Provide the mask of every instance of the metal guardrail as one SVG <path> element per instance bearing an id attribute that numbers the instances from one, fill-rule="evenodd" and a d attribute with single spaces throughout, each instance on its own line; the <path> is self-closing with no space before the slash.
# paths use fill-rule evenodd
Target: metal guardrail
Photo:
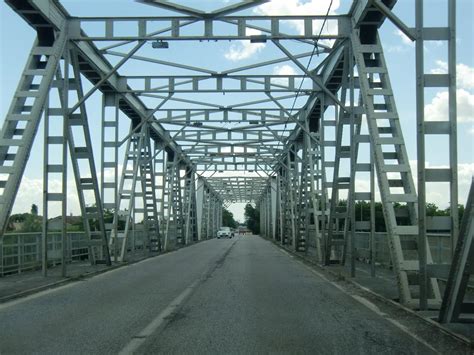
<path id="1" fill-rule="evenodd" d="M 40 269 L 42 252 L 41 241 L 41 231 L 32 233 L 7 233 L 0 240 L 0 277 L 11 274 L 21 273 L 26 271 Z M 451 262 L 450 234 L 427 234 L 434 262 L 438 264 Z M 88 260 L 88 253 L 87 242 L 84 232 L 68 232 L 67 258 L 68 262 Z M 386 267 L 390 267 L 390 255 L 386 233 L 375 233 L 375 262 Z M 62 241 L 60 232 L 49 232 L 48 237 L 48 261 L 50 266 L 60 265 L 61 261 Z M 357 259 L 369 261 L 369 232 L 357 232 L 356 237 L 356 243 Z M 128 244 L 129 253 L 146 252 L 146 239 L 143 231 L 136 230 L 129 239 Z"/>
<path id="2" fill-rule="evenodd" d="M 450 234 L 440 234 L 428 233 L 427 236 L 434 264 L 450 264 L 452 256 L 451 253 L 451 243 Z M 390 266 L 390 253 L 388 243 L 388 239 L 386 233 L 377 232 L 374 237 L 375 243 L 374 247 L 375 255 L 375 262 L 387 267 Z M 369 260 L 369 246 L 370 232 L 357 232 L 355 240 L 356 255 L 358 259 Z"/>
<path id="3" fill-rule="evenodd" d="M 42 241 L 42 232 L 33 232 L 31 233 L 6 233 L 0 240 L 0 277 L 12 274 L 17 274 L 27 271 L 41 269 Z M 70 263 L 77 261 L 81 261 L 88 260 L 89 256 L 86 237 L 84 232 L 67 232 L 66 260 Z M 48 266 L 54 266 L 61 264 L 62 243 L 61 232 L 48 232 Z M 142 231 L 135 231 L 128 242 L 128 248 L 129 252 L 146 252 L 146 244 L 145 237 Z"/>
<path id="4" fill-rule="evenodd" d="M 427 235 L 434 264 L 451 264 L 451 243 L 450 234 L 434 233 L 428 233 Z M 375 244 L 374 246 L 375 262 L 386 267 L 390 266 L 391 261 L 387 235 L 385 232 L 376 232 L 374 238 Z M 356 232 L 355 242 L 356 256 L 359 260 L 366 261 L 370 260 L 369 246 L 370 232 Z M 316 248 L 316 241 L 311 237 L 308 241 L 309 247 Z M 416 259 L 415 254 L 412 259 Z"/>
<path id="5" fill-rule="evenodd" d="M 451 250 L 451 238 L 450 234 L 432 233 L 428 233 L 427 236 L 434 264 L 451 264 L 452 257 Z M 375 262 L 386 268 L 391 266 L 389 250 L 386 233 L 375 233 Z M 356 235 L 356 257 L 359 261 L 363 261 L 368 263 L 370 259 L 369 244 L 370 233 L 357 232 Z M 474 277 L 471 276 L 468 286 L 469 292 L 474 293 Z M 447 279 L 439 278 L 441 282 L 445 283 Z"/>
<path id="6" fill-rule="evenodd" d="M 41 232 L 34 232 L 30 233 L 9 233 L 4 235 L 0 242 L 0 276 L 3 276 L 16 273 L 20 273 L 41 268 L 41 262 L 42 248 L 41 241 L 42 237 Z M 88 251 L 87 247 L 82 246 L 86 240 L 83 232 L 71 232 L 66 235 L 68 235 L 67 258 L 70 262 L 74 260 L 83 260 L 88 258 Z M 60 264 L 61 260 L 62 241 L 60 232 L 52 232 L 48 234 L 48 260 L 51 265 L 55 265 Z"/>

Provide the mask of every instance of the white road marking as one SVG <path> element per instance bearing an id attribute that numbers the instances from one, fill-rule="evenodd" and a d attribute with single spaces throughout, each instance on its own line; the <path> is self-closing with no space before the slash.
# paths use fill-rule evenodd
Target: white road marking
<path id="1" fill-rule="evenodd" d="M 109 270 L 103 272 L 95 275 L 90 275 L 84 274 L 84 279 L 60 280 L 67 282 L 63 285 L 57 286 L 52 285 L 50 289 L 43 290 L 24 297 L 20 296 L 21 298 L 11 300 L 0 304 L 0 311 L 5 309 L 40 297 L 49 295 L 74 286 L 81 285 L 83 280 L 89 280 L 96 279 L 108 276 L 118 271 L 122 271 L 129 267 L 133 266 L 146 261 L 156 260 L 157 258 L 161 258 L 172 253 L 165 253 L 167 254 L 158 255 L 154 257 L 145 259 L 132 264 L 125 265 Z"/>
<path id="2" fill-rule="evenodd" d="M 48 289 L 35 293 L 31 295 L 27 296 L 0 304 L 0 311 L 13 306 L 44 296 L 54 293 L 60 290 L 64 290 L 65 289 L 73 286 L 77 284 L 79 282 L 72 282 L 61 286 Z"/>
<path id="3" fill-rule="evenodd" d="M 437 354 L 442 354 L 428 343 L 413 333 L 403 325 L 397 321 L 391 318 L 386 314 L 381 311 L 378 307 L 367 299 L 363 297 L 349 293 L 346 289 L 332 281 L 326 278 L 324 275 L 305 264 L 301 261 L 295 258 L 289 253 L 285 251 L 278 247 L 279 250 L 285 254 L 290 256 L 297 262 L 311 272 L 327 282 L 342 292 L 366 307 L 368 309 L 390 322 L 393 325 L 411 337 Z"/>
<path id="4" fill-rule="evenodd" d="M 187 299 L 192 293 L 207 276 L 210 273 L 214 272 L 214 267 L 211 267 L 211 269 L 206 271 L 180 294 L 162 311 L 144 328 L 137 334 L 132 339 L 119 353 L 119 355 L 126 355 L 135 353 L 147 340 L 147 338 L 156 332 L 160 327 L 166 323 L 168 317 L 172 315 Z M 233 245 L 237 243 L 238 239 L 236 239 L 225 251 L 222 255 L 226 255 Z"/>
<path id="5" fill-rule="evenodd" d="M 126 264 L 104 272 L 94 275 L 84 275 L 84 279 L 78 280 L 72 280 L 66 281 L 64 285 L 57 286 L 53 286 L 49 289 L 33 293 L 33 294 L 16 299 L 2 303 L 0 303 L 0 311 L 13 306 L 44 296 L 78 285 L 83 284 L 79 281 L 85 280 L 89 280 L 96 279 L 109 276 L 114 273 L 119 271 L 123 271 L 130 267 L 133 267 L 143 263 L 154 261 L 161 259 L 169 255 L 172 255 L 186 248 L 181 248 L 181 249 L 140 260 L 131 264 Z"/>
<path id="6" fill-rule="evenodd" d="M 354 299 L 388 321 L 401 330 L 412 337 L 419 342 L 430 349 L 437 354 L 442 354 L 428 343 L 416 335 L 412 333 L 403 325 L 397 321 L 391 318 L 385 313 L 381 311 L 377 306 L 365 298 L 357 295 L 349 295 Z"/>
<path id="7" fill-rule="evenodd" d="M 139 349 L 139 347 L 145 343 L 148 337 L 158 330 L 158 328 L 166 322 L 166 318 L 173 314 L 174 311 L 188 298 L 199 283 L 200 279 L 194 282 L 189 286 L 179 295 L 156 317 L 144 328 L 136 335 L 133 338 L 119 353 L 119 355 L 133 354 L 135 352 Z"/>
<path id="8" fill-rule="evenodd" d="M 286 251 L 280 248 L 278 250 L 284 254 L 291 258 L 294 258 L 294 256 Z"/>

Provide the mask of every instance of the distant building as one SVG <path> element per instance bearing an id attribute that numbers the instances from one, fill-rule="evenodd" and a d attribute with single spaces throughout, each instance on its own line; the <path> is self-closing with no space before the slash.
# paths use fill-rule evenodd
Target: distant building
<path id="1" fill-rule="evenodd" d="M 60 231 L 62 228 L 62 222 L 63 224 L 62 216 L 58 216 L 48 220 L 48 230 L 51 231 Z M 80 216 L 67 216 L 66 219 L 66 229 L 70 229 L 74 226 L 80 225 L 82 222 L 82 220 Z"/>
<path id="2" fill-rule="evenodd" d="M 10 226 L 11 230 L 15 231 L 19 231 L 23 229 L 23 227 L 24 221 L 20 222 L 12 222 Z"/>

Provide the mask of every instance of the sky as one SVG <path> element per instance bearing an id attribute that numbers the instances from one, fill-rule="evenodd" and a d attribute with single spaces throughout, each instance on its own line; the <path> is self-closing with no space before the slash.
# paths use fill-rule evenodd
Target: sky
<path id="1" fill-rule="evenodd" d="M 459 203 L 465 203 L 470 182 L 474 173 L 474 91 L 473 28 L 474 4 L 471 0 L 457 0 L 457 59 Z M 387 20 L 380 32 L 408 153 L 416 182 L 415 50 L 415 45 Z M 234 67 L 238 67 L 273 58 L 281 54 L 269 43 L 252 44 L 243 41 L 229 42 L 224 41 L 216 43 L 171 43 L 170 51 L 154 52 L 147 48 L 143 51 L 148 55 L 157 55 L 162 59 L 205 68 L 212 62 L 214 70 L 224 70 Z M 0 107 L 0 122 L 4 119 L 35 36 L 34 31 L 4 3 L 0 2 Z M 168 11 L 136 3 L 131 0 L 63 0 L 63 4 L 71 14 L 79 16 L 162 16 L 174 14 Z M 42 127 L 40 127 L 14 207 L 13 213 L 28 212 L 32 203 L 39 205 L 41 214 L 42 174 Z M 329 6 L 330 0 L 274 0 L 266 4 L 238 14 L 269 15 L 298 15 L 312 13 L 325 14 Z M 440 42 L 427 42 L 425 48 L 425 65 L 427 73 L 444 73 L 447 63 L 447 47 Z M 426 91 L 425 113 L 434 120 L 444 120 L 447 108 L 447 93 L 443 90 L 431 89 Z M 447 166 L 447 140 L 436 136 L 427 139 L 427 164 L 430 168 Z M 99 148 L 100 134 L 100 96 L 96 93 L 88 100 L 87 105 L 94 146 Z M 425 23 L 429 26 L 441 26 L 446 23 L 445 0 L 429 0 L 425 10 Z M 433 183 L 427 187 L 427 202 L 434 202 L 443 208 L 447 207 L 447 184 Z M 414 0 L 399 0 L 393 11 L 410 27 L 414 27 Z M 163 67 L 152 66 L 145 62 L 137 66 L 135 61 L 122 67 L 124 73 L 137 75 L 147 73 L 164 74 Z M 202 1 L 182 1 L 185 5 L 208 11 L 237 2 L 233 1 Z M 78 214 L 79 209 L 71 170 L 69 174 L 68 195 L 68 213 Z M 267 74 L 302 74 L 292 63 L 286 62 L 265 69 Z M 338 14 L 347 12 L 351 1 L 335 0 L 330 13 Z M 229 207 L 238 220 L 243 220 L 243 204 L 236 204 Z M 210 95 L 206 99 L 210 101 L 217 100 L 228 105 L 236 98 Z M 286 23 L 286 31 L 297 33 L 301 30 L 302 23 Z M 126 119 L 122 117 L 120 135 L 125 136 L 128 130 Z M 52 208 L 50 216 L 59 215 L 59 206 Z M 288 47 L 293 51 L 298 52 L 304 49 L 292 44 Z M 54 189 L 60 186 L 59 181 L 52 180 L 50 186 Z M 118 57 L 106 56 L 113 64 L 119 61 Z M 96 149 L 96 165 L 100 162 L 100 150 Z M 146 105 L 153 106 L 153 99 L 144 99 Z M 304 99 L 300 99 L 295 106 L 304 104 Z M 175 69 L 174 73 L 181 74 L 185 71 Z M 94 31 L 95 27 L 91 26 L 85 32 Z M 253 173 L 241 172 L 246 175 L 256 175 Z M 92 86 L 86 83 L 86 91 Z"/>

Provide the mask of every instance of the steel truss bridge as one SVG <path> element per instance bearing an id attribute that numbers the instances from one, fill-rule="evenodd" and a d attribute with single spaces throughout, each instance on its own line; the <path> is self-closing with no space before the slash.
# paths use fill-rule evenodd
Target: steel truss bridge
<path id="1" fill-rule="evenodd" d="M 374 192 L 380 192 L 392 266 L 397 277 L 400 302 L 409 308 L 441 308 L 440 319 L 446 322 L 458 320 L 463 313 L 474 312 L 473 305 L 462 301 L 474 263 L 472 188 L 460 230 L 458 221 L 456 106 L 456 35 L 455 0 L 449 0 L 444 27 L 424 27 L 423 7 L 428 1 L 416 0 L 416 27 L 411 29 L 392 12 L 397 0 L 355 0 L 346 14 L 290 16 L 239 16 L 235 14 L 266 2 L 262 0 L 247 0 L 209 13 L 162 0 L 141 0 L 143 4 L 174 11 L 174 16 L 126 17 L 76 17 L 55 0 L 5 0 L 37 33 L 0 134 L 0 226 L 3 236 L 40 123 L 44 123 L 43 268 L 47 273 L 48 257 L 46 239 L 51 204 L 61 204 L 62 216 L 66 220 L 68 159 L 72 167 L 87 239 L 88 257 L 93 264 L 126 261 L 133 248 L 134 232 L 141 231 L 146 237 L 146 251 L 152 255 L 215 236 L 221 224 L 223 208 L 235 202 L 254 202 L 260 211 L 261 234 L 304 253 L 313 250 L 320 264 L 355 263 L 354 235 L 358 231 L 370 231 L 370 245 L 374 245 Z M 378 28 L 389 20 L 416 44 L 416 80 L 418 172 L 412 173 Z M 222 42 L 265 43 L 276 51 L 276 58 L 224 71 L 184 64 L 159 57 L 166 51 L 175 51 L 184 43 Z M 426 185 L 432 182 L 449 183 L 450 216 L 448 225 L 453 245 L 453 265 L 434 265 L 427 240 Z M 424 89 L 436 87 L 449 90 L 449 113 L 445 121 L 431 121 L 424 114 Z M 431 75 L 424 69 L 423 48 L 425 41 L 438 41 L 448 44 L 448 73 Z M 444 136 L 448 142 L 449 160 L 443 170 L 425 167 L 425 137 L 432 135 Z M 101 143 L 99 159 L 94 153 L 91 131 L 101 117 Z M 369 220 L 356 219 L 355 202 L 364 201 L 372 206 Z M 299 74 L 274 74 L 272 67 L 287 62 L 298 68 Z M 85 105 L 94 94 L 102 97 L 102 111 L 93 113 Z M 158 74 L 125 74 L 132 64 L 135 68 L 156 66 Z M 288 20 L 302 24 L 300 32 L 285 33 Z M 131 126 L 124 138 L 119 133 L 119 124 L 124 116 Z M 61 191 L 52 191 L 49 182 L 54 177 L 62 180 Z M 446 293 L 441 295 L 438 278 L 447 277 Z M 364 191 L 354 182 L 364 178 L 368 183 Z M 105 222 L 104 211 L 113 211 L 113 220 Z M 63 247 L 66 239 L 66 223 L 62 223 Z M 63 272 L 68 261 L 63 249 Z"/>

